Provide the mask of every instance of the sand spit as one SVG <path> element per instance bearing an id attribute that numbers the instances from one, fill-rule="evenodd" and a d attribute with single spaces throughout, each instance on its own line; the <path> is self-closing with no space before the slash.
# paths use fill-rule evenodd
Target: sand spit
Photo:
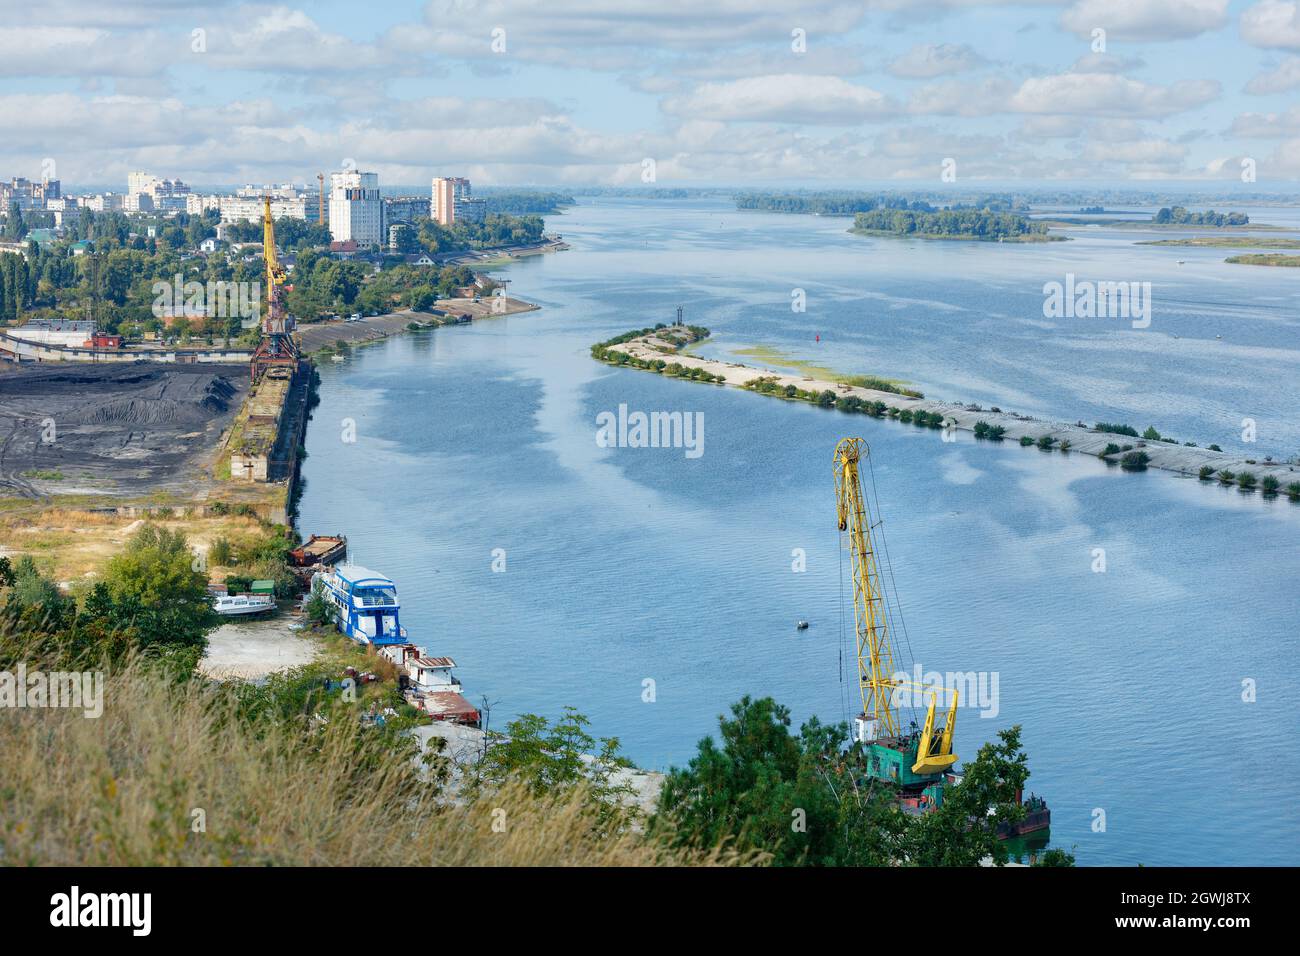
<path id="1" fill-rule="evenodd" d="M 1271 474 L 1283 486 L 1300 480 L 1300 466 L 1283 463 L 1248 462 L 1244 455 L 1094 431 L 1091 427 L 1039 419 L 933 399 L 915 399 L 894 393 L 842 384 L 769 369 L 698 357 L 674 350 L 673 345 L 658 336 L 675 330 L 667 329 L 612 346 L 610 351 L 623 352 L 641 360 L 664 360 L 726 377 L 726 385 L 740 387 L 759 378 L 774 378 L 780 386 L 793 385 L 805 391 L 832 390 L 838 396 L 856 396 L 868 402 L 880 401 L 895 408 L 943 414 L 955 429 L 973 431 L 978 421 L 1005 428 L 1004 441 L 1016 443 L 1024 436 L 1036 440 L 1045 435 L 1070 442 L 1070 451 L 1098 456 L 1109 444 L 1132 445 L 1134 451 L 1143 451 L 1149 458 L 1148 466 L 1195 477 L 1203 467 L 1240 474 L 1245 470 L 1259 479 Z"/>

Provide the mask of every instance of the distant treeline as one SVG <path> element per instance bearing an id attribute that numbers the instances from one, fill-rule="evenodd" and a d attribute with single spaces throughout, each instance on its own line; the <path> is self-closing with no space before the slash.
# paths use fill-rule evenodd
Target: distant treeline
<path id="1" fill-rule="evenodd" d="M 947 210 L 932 212 L 918 212 L 900 209 L 880 209 L 856 214 L 854 222 L 854 230 L 886 232 L 902 235 L 943 236 L 995 239 L 1047 234 L 1049 226 L 1015 214 L 973 209 Z"/>
<path id="2" fill-rule="evenodd" d="M 486 200 L 487 212 L 520 216 L 525 215 L 543 215 L 560 213 L 563 207 L 575 204 L 574 196 L 559 192 L 536 190 L 481 190 L 478 197 Z"/>
<path id="3" fill-rule="evenodd" d="M 879 209 L 896 209 L 933 212 L 936 208 L 924 200 L 910 200 L 900 196 L 839 192 L 826 192 L 803 194 L 741 194 L 734 197 L 738 209 L 776 212 L 847 216 Z"/>
<path id="4" fill-rule="evenodd" d="M 1158 224 L 1165 224 L 1224 227 L 1245 225 L 1249 223 L 1249 218 L 1246 214 L 1236 212 L 1220 213 L 1210 210 L 1203 212 L 1192 212 L 1181 206 L 1160 208 L 1151 221 Z"/>

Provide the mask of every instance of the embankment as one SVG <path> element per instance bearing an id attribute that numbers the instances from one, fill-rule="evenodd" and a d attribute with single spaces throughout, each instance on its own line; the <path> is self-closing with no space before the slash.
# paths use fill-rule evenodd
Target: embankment
<path id="1" fill-rule="evenodd" d="M 1157 440 L 1146 440 L 1095 430 L 1085 425 L 1049 421 L 982 407 L 851 385 L 844 382 L 783 373 L 776 370 L 694 356 L 681 351 L 683 345 L 700 339 L 698 332 L 685 327 L 665 327 L 609 346 L 605 361 L 626 365 L 617 357 L 621 352 L 642 363 L 667 362 L 710 376 L 706 381 L 758 391 L 754 385 L 773 383 L 761 393 L 784 399 L 788 390 L 819 396 L 829 391 L 834 398 L 824 403 L 834 411 L 836 401 L 851 397 L 859 398 L 861 412 L 880 403 L 898 413 L 886 411 L 883 417 L 915 418 L 917 412 L 925 412 L 927 417 L 942 416 L 942 428 L 974 432 L 979 423 L 1002 429 L 1001 440 L 1015 443 L 1027 441 L 1046 450 L 1057 450 L 1068 441 L 1068 451 L 1099 456 L 1116 463 L 1129 450 L 1147 455 L 1146 467 L 1195 476 L 1207 467 L 1216 473 L 1251 473 L 1262 487 L 1265 477 L 1272 476 L 1282 489 L 1300 480 L 1300 468 L 1294 465 L 1251 460 L 1239 455 Z M 1122 451 L 1104 454 L 1112 444 Z"/>

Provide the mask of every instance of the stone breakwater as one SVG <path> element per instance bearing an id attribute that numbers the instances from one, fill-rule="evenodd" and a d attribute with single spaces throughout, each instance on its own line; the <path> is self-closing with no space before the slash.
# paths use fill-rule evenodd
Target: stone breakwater
<path id="1" fill-rule="evenodd" d="M 1001 439 L 1018 444 L 1023 437 L 1038 442 L 1044 435 L 1053 439 L 1052 449 L 1058 449 L 1062 440 L 1069 441 L 1069 451 L 1098 456 L 1111 444 L 1147 454 L 1147 466 L 1196 477 L 1205 466 L 1215 471 L 1214 482 L 1220 472 L 1250 473 L 1259 481 L 1269 474 L 1277 479 L 1283 494 L 1288 484 L 1300 481 L 1300 466 L 1286 463 L 1249 462 L 1245 455 L 1097 431 L 1085 425 L 1051 421 L 928 398 L 912 398 L 905 395 L 741 364 L 694 356 L 678 351 L 675 343 L 660 336 L 685 334 L 684 328 L 665 328 L 609 347 L 612 353 L 622 352 L 642 361 L 660 360 L 702 370 L 725 379 L 725 385 L 745 388 L 760 379 L 773 380 L 779 391 L 790 385 L 805 392 L 833 391 L 837 398 L 855 396 L 868 403 L 881 402 L 898 410 L 942 415 L 946 428 L 974 432 L 979 421 L 1005 429 Z M 1107 458 L 1118 462 L 1122 454 L 1116 452 Z"/>

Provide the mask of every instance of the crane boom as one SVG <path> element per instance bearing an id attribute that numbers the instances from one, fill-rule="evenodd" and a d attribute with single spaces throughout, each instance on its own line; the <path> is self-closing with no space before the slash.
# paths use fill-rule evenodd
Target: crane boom
<path id="1" fill-rule="evenodd" d="M 921 782 L 948 769 L 959 758 L 951 752 L 958 699 L 956 689 L 951 690 L 951 703 L 941 732 L 934 733 L 938 689 L 908 681 L 896 676 L 893 644 L 888 628 L 884 593 L 876 559 L 869 512 L 863 492 L 859 466 L 870 450 L 860 437 L 843 438 L 837 445 L 834 456 L 839 530 L 848 534 L 851 553 L 859 688 L 863 709 L 859 722 L 859 738 L 864 744 L 881 748 L 873 765 L 885 770 L 892 767 L 891 778 L 901 783 Z M 918 732 L 903 734 L 893 699 L 896 689 L 917 687 L 930 698 L 924 726 Z M 903 779 L 902 769 L 909 764 L 914 779 Z M 891 757 L 886 751 L 908 758 L 902 762 Z"/>

